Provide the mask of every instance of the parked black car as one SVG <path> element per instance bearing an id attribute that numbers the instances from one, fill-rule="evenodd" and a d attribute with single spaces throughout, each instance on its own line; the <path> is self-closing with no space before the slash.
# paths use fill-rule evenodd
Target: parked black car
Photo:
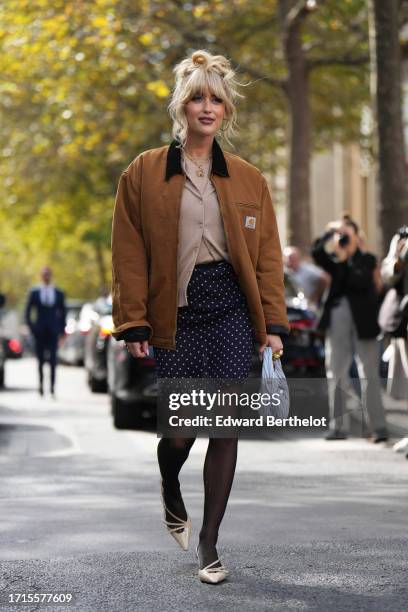
<path id="1" fill-rule="evenodd" d="M 3 330 L 2 333 L 2 338 L 1 338 L 6 359 L 18 359 L 22 357 L 23 353 L 23 342 L 21 338 L 20 340 L 19 334 L 14 334 L 12 335 L 8 334 L 6 330 Z"/>
<path id="2" fill-rule="evenodd" d="M 114 425 L 117 429 L 128 428 L 139 428 L 145 423 L 155 418 L 156 414 L 157 384 L 155 361 L 153 355 L 153 348 L 150 346 L 149 357 L 137 359 L 131 356 L 128 352 L 124 342 L 111 341 L 107 347 L 108 373 L 108 386 L 111 399 L 111 408 Z"/>
<path id="3" fill-rule="evenodd" d="M 156 414 L 157 385 L 152 346 L 148 357 L 136 359 L 129 354 L 123 342 L 111 341 L 108 346 L 108 384 L 114 425 L 118 428 L 137 428 L 150 421 Z M 286 375 L 299 377 L 310 376 L 324 377 L 324 345 L 321 337 L 315 330 L 316 315 L 308 306 L 307 301 L 290 276 L 285 274 L 285 286 L 287 310 L 292 332 L 284 342 L 284 352 L 282 363 Z M 257 349 L 254 347 L 251 377 L 261 377 L 262 366 Z"/>
<path id="4" fill-rule="evenodd" d="M 84 365 L 85 355 L 85 339 L 92 326 L 92 322 L 99 319 L 99 315 L 94 309 L 93 303 L 84 303 L 83 300 L 67 301 L 67 311 L 65 333 L 64 337 L 58 349 L 58 358 L 60 362 L 69 365 Z"/>
<path id="5" fill-rule="evenodd" d="M 0 388 L 4 388 L 5 378 L 5 371 L 6 351 L 5 346 L 3 341 L 1 342 L 0 343 Z M 0 293 L 0 316 L 2 311 L 1 309 L 3 308 L 6 301 L 6 297 L 5 295 Z"/>
<path id="6" fill-rule="evenodd" d="M 93 305 L 95 316 L 91 317 L 91 327 L 85 338 L 85 350 L 84 363 L 87 376 L 87 381 L 92 392 L 107 392 L 107 348 L 110 342 L 111 332 L 113 328 L 112 314 L 112 303 L 110 295 L 108 298 L 103 297 L 96 300 Z"/>
<path id="7" fill-rule="evenodd" d="M 317 320 L 316 312 L 310 308 L 307 300 L 291 276 L 285 273 L 285 286 L 287 313 L 291 329 L 290 334 L 284 341 L 284 353 L 282 357 L 282 364 L 286 377 L 314 377 L 325 378 L 324 353 L 324 339 L 323 334 L 316 330 Z"/>

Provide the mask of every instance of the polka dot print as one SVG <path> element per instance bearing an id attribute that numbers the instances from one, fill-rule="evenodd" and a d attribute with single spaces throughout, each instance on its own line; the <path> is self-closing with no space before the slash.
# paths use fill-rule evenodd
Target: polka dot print
<path id="1" fill-rule="evenodd" d="M 153 347 L 157 368 L 158 378 L 246 378 L 251 368 L 253 341 L 250 315 L 246 299 L 239 285 L 239 281 L 231 264 L 224 260 L 207 266 L 195 266 L 187 288 L 188 306 L 179 307 L 177 315 L 176 350 Z"/>

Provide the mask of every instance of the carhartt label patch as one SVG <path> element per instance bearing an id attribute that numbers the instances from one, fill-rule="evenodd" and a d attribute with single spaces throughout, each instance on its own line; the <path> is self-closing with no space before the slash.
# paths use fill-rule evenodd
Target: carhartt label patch
<path id="1" fill-rule="evenodd" d="M 251 229 L 255 229 L 256 225 L 256 217 L 254 216 L 245 216 L 245 227 Z"/>

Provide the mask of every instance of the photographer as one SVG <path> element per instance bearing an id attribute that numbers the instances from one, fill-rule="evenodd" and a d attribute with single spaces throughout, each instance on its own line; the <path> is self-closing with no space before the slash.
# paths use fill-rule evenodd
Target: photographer
<path id="1" fill-rule="evenodd" d="M 407 337 L 408 315 L 408 226 L 404 225 L 398 231 L 391 240 L 389 251 L 381 266 L 381 276 L 388 290 L 380 310 L 379 321 L 382 331 L 390 337 L 390 355 L 388 369 L 387 391 L 394 399 L 406 399 L 408 395 L 408 344 Z M 408 435 L 394 445 L 394 449 L 398 452 L 408 452 Z"/>
<path id="2" fill-rule="evenodd" d="M 343 215 L 342 220 L 329 224 L 327 232 L 313 243 L 312 255 L 317 265 L 321 266 L 331 277 L 331 285 L 324 303 L 323 312 L 317 328 L 325 331 L 325 361 L 327 378 L 333 381 L 329 386 L 330 431 L 326 439 L 346 439 L 346 433 L 342 431 L 343 421 L 341 401 L 341 390 L 349 387 L 349 370 L 354 358 L 356 361 L 361 385 L 363 409 L 373 434 L 372 439 L 375 443 L 388 440 L 388 436 L 381 394 L 379 375 L 379 344 L 376 338 L 380 331 L 377 320 L 382 280 L 375 255 L 360 250 L 358 225 L 347 215 Z"/>

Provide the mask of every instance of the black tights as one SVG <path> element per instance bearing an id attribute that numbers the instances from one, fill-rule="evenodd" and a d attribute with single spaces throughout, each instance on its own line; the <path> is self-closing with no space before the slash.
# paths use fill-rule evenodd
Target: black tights
<path id="1" fill-rule="evenodd" d="M 218 537 L 218 530 L 225 512 L 235 472 L 237 457 L 237 448 L 238 438 L 210 438 L 205 459 L 203 471 L 204 483 L 204 511 L 203 522 L 199 536 L 199 544 L 200 566 L 203 567 L 217 559 L 216 545 Z M 165 504 L 174 514 L 186 521 L 187 515 L 180 491 L 180 486 L 178 477 L 182 466 L 187 458 L 195 438 L 163 438 L 158 442 L 157 453 L 163 484 Z M 166 514 L 166 520 L 175 521 L 173 516 Z"/>

